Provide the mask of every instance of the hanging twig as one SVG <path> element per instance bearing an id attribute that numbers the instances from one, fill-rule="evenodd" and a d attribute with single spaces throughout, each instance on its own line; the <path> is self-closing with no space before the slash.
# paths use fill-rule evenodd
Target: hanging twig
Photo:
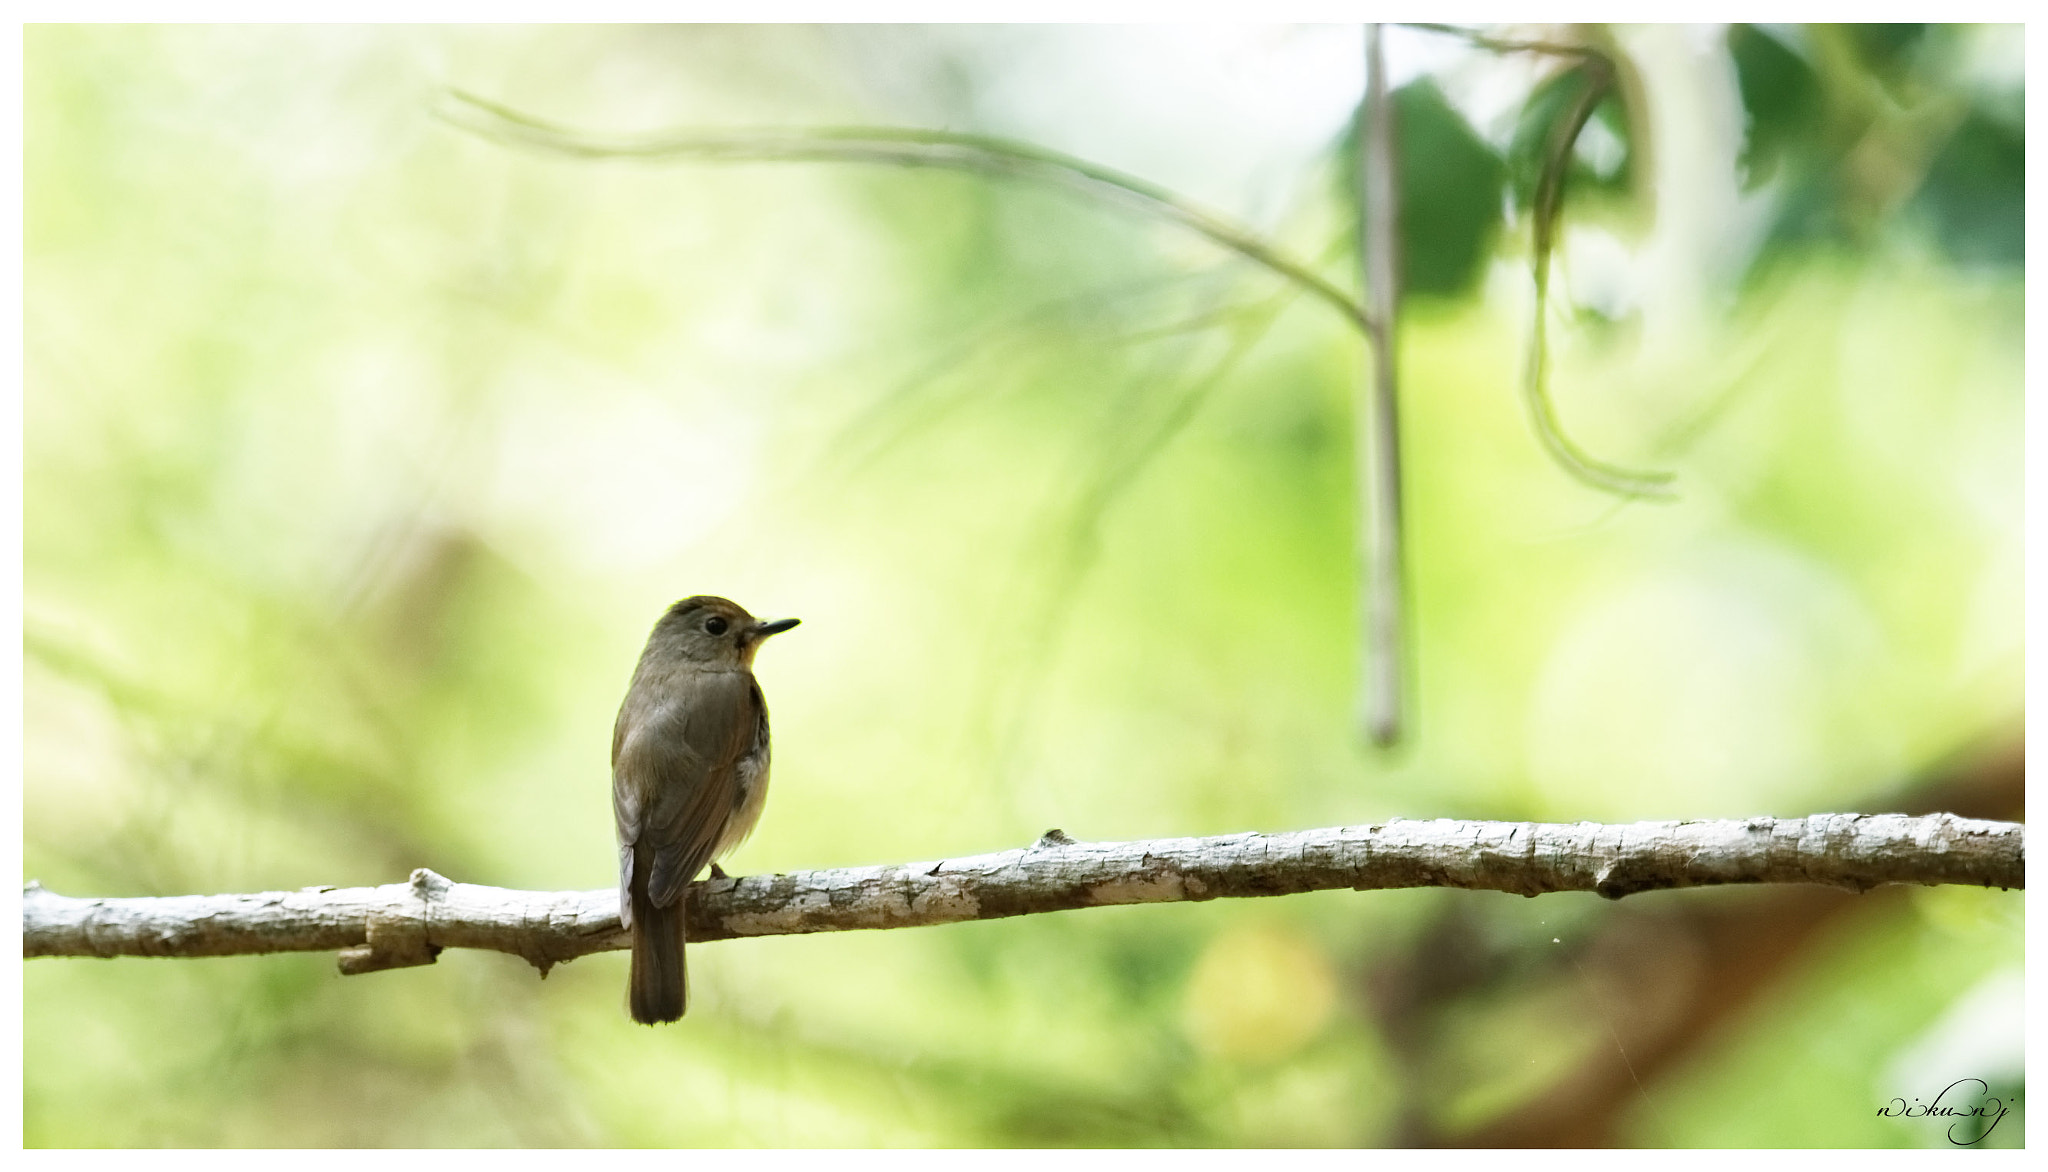
<path id="1" fill-rule="evenodd" d="M 1398 401 L 1399 209 L 1394 115 L 1387 85 L 1381 24 L 1370 24 L 1366 36 L 1367 91 L 1361 107 L 1359 182 L 1362 203 L 1359 242 L 1361 274 L 1369 304 L 1372 376 L 1362 383 L 1356 414 L 1356 454 L 1364 586 L 1361 721 L 1365 734 L 1382 748 L 1397 743 L 1403 732 L 1404 670 L 1407 664 L 1405 566 Z"/>

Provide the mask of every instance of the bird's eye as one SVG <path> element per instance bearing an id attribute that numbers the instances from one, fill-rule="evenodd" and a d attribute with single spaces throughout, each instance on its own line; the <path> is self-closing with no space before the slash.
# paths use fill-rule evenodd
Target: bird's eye
<path id="1" fill-rule="evenodd" d="M 704 627 L 705 631 L 714 636 L 722 635 L 727 631 L 729 624 L 725 618 L 717 616 L 712 616 L 706 620 Z"/>

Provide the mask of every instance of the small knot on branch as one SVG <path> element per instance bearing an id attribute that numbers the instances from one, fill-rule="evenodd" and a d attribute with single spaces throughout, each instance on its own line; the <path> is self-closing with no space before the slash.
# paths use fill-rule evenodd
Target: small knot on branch
<path id="1" fill-rule="evenodd" d="M 452 881 L 426 868 L 417 868 L 410 874 L 410 885 L 415 893 L 423 900 L 436 900 L 442 898 L 454 885 Z"/>
<path id="2" fill-rule="evenodd" d="M 428 940 L 432 908 L 454 885 L 451 881 L 426 868 L 412 871 L 408 888 L 417 906 L 387 913 L 374 913 L 365 921 L 365 945 L 342 950 L 338 955 L 338 966 L 343 975 L 357 975 L 396 968 L 421 966 L 435 963 L 443 947 Z"/>

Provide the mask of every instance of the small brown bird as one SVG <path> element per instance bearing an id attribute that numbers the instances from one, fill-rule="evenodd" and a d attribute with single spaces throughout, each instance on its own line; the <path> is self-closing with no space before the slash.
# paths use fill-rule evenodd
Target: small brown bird
<path id="1" fill-rule="evenodd" d="M 701 870 L 744 840 L 760 816 L 770 773 L 768 709 L 750 668 L 762 639 L 798 626 L 799 619 L 757 620 L 731 600 L 697 595 L 671 605 L 652 630 L 616 720 L 612 752 L 614 810 L 619 851 L 620 919 L 633 935 L 628 1007 L 634 1020 L 644 1024 L 677 1021 L 686 1009 L 684 890 Z"/>

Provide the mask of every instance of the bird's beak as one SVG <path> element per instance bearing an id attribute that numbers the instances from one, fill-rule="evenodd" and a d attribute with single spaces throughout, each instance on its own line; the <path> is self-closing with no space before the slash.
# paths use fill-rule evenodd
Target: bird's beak
<path id="1" fill-rule="evenodd" d="M 760 639 L 787 631 L 799 625 L 800 620 L 796 618 L 787 618 L 783 619 L 758 621 L 754 626 L 752 632 L 754 639 Z"/>

